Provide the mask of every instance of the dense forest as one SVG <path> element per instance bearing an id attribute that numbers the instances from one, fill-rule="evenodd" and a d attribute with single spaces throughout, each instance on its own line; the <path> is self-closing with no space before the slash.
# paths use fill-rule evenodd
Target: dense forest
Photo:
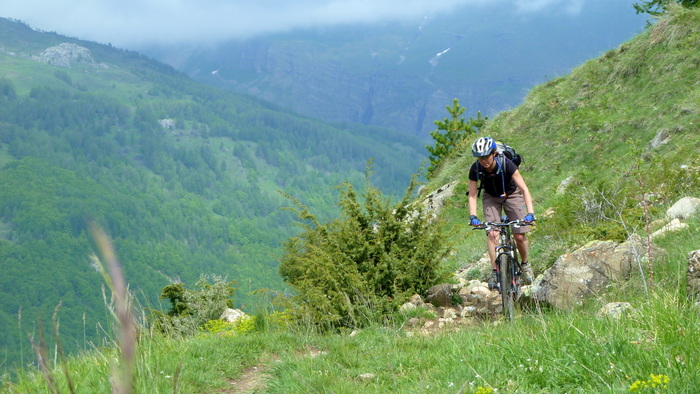
<path id="1" fill-rule="evenodd" d="M 402 195 L 412 175 L 418 171 L 426 153 L 420 140 L 385 129 L 351 125 L 332 125 L 301 117 L 261 102 L 193 82 L 170 68 L 132 52 L 36 31 L 19 22 L 0 20 L 0 251 L 2 305 L 0 309 L 0 364 L 32 360 L 27 335 L 36 335 L 40 320 L 48 327 L 56 309 L 65 349 L 86 347 L 85 340 L 96 341 L 104 335 L 105 308 L 102 293 L 103 279 L 90 262 L 94 250 L 87 225 L 95 221 L 110 235 L 132 289 L 146 307 L 161 309 L 158 298 L 162 287 L 177 280 L 193 284 L 201 274 L 219 274 L 237 282 L 236 303 L 243 309 L 256 301 L 249 293 L 259 288 L 286 289 L 278 271 L 282 243 L 297 232 L 292 213 L 280 208 L 292 205 L 279 191 L 300 200 L 325 219 L 338 215 L 336 186 L 345 181 L 363 186 L 367 160 L 375 161 L 374 183 L 389 195 Z M 66 41 L 88 49 L 93 59 L 60 67 L 37 60 L 37 54 Z"/>

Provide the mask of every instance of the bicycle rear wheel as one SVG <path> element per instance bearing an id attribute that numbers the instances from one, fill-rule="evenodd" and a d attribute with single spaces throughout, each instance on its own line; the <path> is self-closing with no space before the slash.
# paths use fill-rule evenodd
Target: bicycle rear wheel
<path id="1" fill-rule="evenodd" d="M 501 254 L 498 258 L 498 263 L 501 274 L 501 282 L 500 284 L 503 307 L 503 315 L 509 320 L 513 320 L 514 312 L 514 291 L 513 262 L 511 257 L 506 254 Z"/>

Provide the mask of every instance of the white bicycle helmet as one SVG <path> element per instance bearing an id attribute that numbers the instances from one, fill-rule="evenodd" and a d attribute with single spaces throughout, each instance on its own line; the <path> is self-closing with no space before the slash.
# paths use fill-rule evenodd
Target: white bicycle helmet
<path id="1" fill-rule="evenodd" d="M 482 157 L 487 156 L 495 151 L 497 147 L 496 142 L 490 137 L 479 137 L 474 143 L 472 147 L 472 153 L 474 157 Z"/>

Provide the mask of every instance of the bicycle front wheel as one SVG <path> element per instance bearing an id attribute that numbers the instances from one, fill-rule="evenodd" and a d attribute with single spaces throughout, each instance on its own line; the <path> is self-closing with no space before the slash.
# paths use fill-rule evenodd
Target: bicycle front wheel
<path id="1" fill-rule="evenodd" d="M 512 265 L 513 267 L 513 260 L 508 254 L 501 254 L 498 258 L 498 263 L 501 274 L 501 281 L 500 285 L 503 307 L 503 315 L 509 320 L 513 320 L 514 314 L 514 284 L 515 286 Z"/>

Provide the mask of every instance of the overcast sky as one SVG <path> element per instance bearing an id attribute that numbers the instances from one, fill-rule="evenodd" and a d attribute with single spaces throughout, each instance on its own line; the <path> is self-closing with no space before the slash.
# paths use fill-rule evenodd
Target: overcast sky
<path id="1" fill-rule="evenodd" d="M 233 38 L 247 38 L 257 35 L 294 29 L 342 24 L 363 23 L 423 17 L 431 14 L 448 12 L 458 6 L 515 8 L 520 13 L 536 13 L 555 9 L 575 16 L 584 7 L 586 2 L 602 0 L 0 0 L 0 17 L 18 19 L 37 29 L 101 43 L 110 43 L 118 47 L 129 48 L 157 44 L 218 42 Z M 631 2 L 631 0 L 604 0 L 610 2 Z"/>

